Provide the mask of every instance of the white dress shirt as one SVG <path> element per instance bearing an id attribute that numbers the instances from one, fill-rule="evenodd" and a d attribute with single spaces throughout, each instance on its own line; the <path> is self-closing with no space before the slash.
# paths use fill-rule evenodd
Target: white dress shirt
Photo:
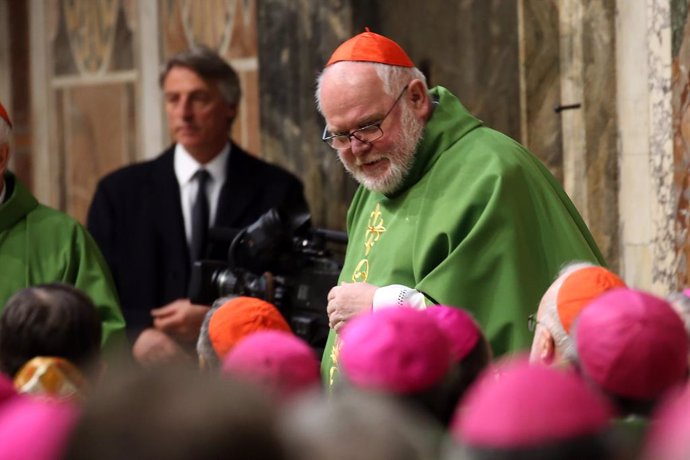
<path id="1" fill-rule="evenodd" d="M 186 236 L 188 244 L 191 244 L 191 221 L 192 209 L 197 192 L 198 182 L 192 178 L 199 168 L 205 169 L 210 173 L 210 178 L 207 184 L 207 194 L 209 205 L 209 228 L 213 225 L 216 216 L 220 191 L 226 180 L 226 166 L 230 153 L 230 143 L 226 144 L 222 151 L 210 162 L 204 165 L 197 162 L 193 157 L 179 142 L 175 147 L 174 158 L 174 169 L 180 189 L 180 195 Z"/>

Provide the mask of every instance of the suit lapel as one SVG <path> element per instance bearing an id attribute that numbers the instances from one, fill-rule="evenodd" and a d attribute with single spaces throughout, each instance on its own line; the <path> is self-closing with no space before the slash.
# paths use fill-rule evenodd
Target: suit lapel
<path id="1" fill-rule="evenodd" d="M 236 228 L 241 225 L 245 225 L 241 221 L 242 216 L 251 202 L 257 187 L 252 181 L 257 179 L 254 176 L 249 155 L 238 146 L 232 142 L 231 152 L 226 167 L 226 180 L 220 194 L 216 218 L 214 225 L 218 227 L 223 227 Z"/>
<path id="2" fill-rule="evenodd" d="M 155 235 L 162 242 L 159 246 L 170 252 L 166 257 L 177 265 L 185 267 L 189 265 L 189 253 L 184 228 L 184 223 L 181 206 L 179 187 L 174 170 L 174 146 L 157 160 L 151 179 L 152 187 L 152 203 L 151 210 Z M 167 267 L 159 267 L 165 271 Z"/>

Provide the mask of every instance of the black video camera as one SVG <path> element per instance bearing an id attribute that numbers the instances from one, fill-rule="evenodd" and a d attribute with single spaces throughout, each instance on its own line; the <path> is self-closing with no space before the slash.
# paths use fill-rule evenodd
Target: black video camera
<path id="1" fill-rule="evenodd" d="M 309 212 L 293 212 L 272 208 L 252 224 L 238 232 L 227 229 L 213 232 L 217 235 L 233 235 L 228 252 L 227 261 L 204 260 L 193 263 L 188 296 L 193 303 L 210 305 L 218 298 L 233 294 L 259 298 L 275 304 L 287 320 L 295 334 L 303 339 L 318 352 L 323 351 L 329 330 L 326 308 L 328 291 L 337 283 L 342 264 L 329 248 L 329 244 L 344 249 L 347 242 L 346 234 L 342 232 L 311 228 Z"/>

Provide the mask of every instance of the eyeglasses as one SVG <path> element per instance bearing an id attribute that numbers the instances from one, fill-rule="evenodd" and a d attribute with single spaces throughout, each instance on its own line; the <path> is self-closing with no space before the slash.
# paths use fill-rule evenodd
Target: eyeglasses
<path id="1" fill-rule="evenodd" d="M 407 84 L 402 90 L 391 107 L 382 118 L 380 121 L 357 129 L 347 134 L 330 134 L 325 126 L 322 136 L 322 140 L 333 148 L 339 150 L 349 148 L 353 137 L 361 142 L 369 144 L 382 137 L 384 133 L 381 126 L 390 113 L 391 113 L 409 86 Z"/>
<path id="2" fill-rule="evenodd" d="M 527 321 L 527 325 L 529 332 L 535 332 L 536 327 L 539 322 L 538 321 L 536 317 L 536 313 L 531 313 L 533 314 L 528 315 Z"/>

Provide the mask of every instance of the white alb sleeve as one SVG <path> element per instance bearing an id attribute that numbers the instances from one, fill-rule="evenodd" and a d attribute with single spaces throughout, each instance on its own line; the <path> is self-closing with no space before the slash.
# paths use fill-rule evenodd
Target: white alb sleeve
<path id="1" fill-rule="evenodd" d="M 373 303 L 373 310 L 375 311 L 384 308 L 406 306 L 421 310 L 426 308 L 425 296 L 420 292 L 412 288 L 397 284 L 377 288 L 374 294 Z"/>

